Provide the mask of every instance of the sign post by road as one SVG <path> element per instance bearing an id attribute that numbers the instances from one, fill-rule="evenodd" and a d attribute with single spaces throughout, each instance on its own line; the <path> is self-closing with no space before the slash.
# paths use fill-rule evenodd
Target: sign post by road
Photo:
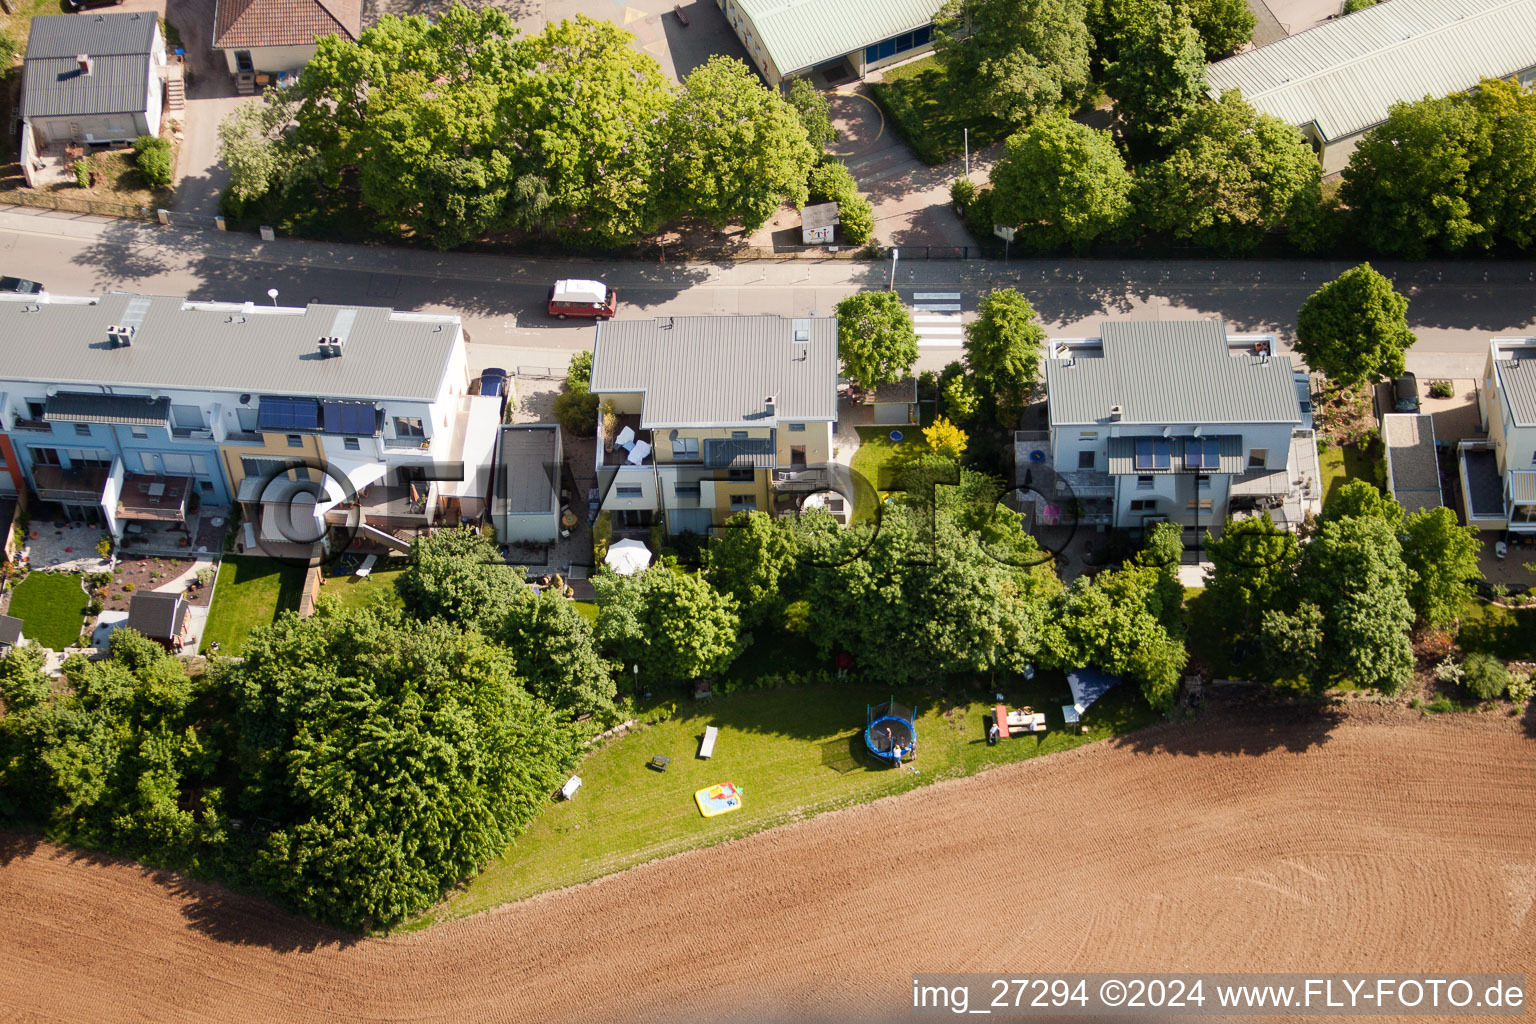
<path id="1" fill-rule="evenodd" d="M 888 290 L 894 291 L 894 279 L 897 261 L 899 257 L 899 247 L 892 246 L 892 258 L 890 276 L 890 281 Z"/>

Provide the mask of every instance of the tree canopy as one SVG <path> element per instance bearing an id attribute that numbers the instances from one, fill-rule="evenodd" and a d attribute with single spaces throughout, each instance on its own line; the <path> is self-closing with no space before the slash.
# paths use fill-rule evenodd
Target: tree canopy
<path id="1" fill-rule="evenodd" d="M 1242 252 L 1257 246 L 1268 231 L 1292 224 L 1316 208 L 1321 200 L 1321 171 L 1317 159 L 1298 130 L 1278 118 L 1259 114 L 1235 90 L 1225 93 L 1219 102 L 1196 105 L 1180 120 L 1171 134 L 1172 149 L 1163 160 L 1151 166 L 1143 181 L 1142 196 L 1148 222 L 1154 228 L 1226 252 Z"/>
<path id="2" fill-rule="evenodd" d="M 676 213 L 694 212 L 718 229 L 739 220 L 748 232 L 756 230 L 787 201 L 802 206 L 807 196 L 806 179 L 821 147 L 810 144 L 801 115 L 777 93 L 764 89 L 757 73 L 735 58 L 716 56 L 688 74 L 670 108 L 662 132 L 665 167 L 664 194 L 675 198 Z"/>
<path id="3" fill-rule="evenodd" d="M 440 618 L 460 627 L 478 627 L 485 631 L 500 620 L 507 604 L 523 586 L 523 572 L 504 563 L 493 543 L 476 530 L 463 527 L 417 537 L 412 542 L 409 567 L 396 579 L 396 589 L 407 609 L 420 618 Z"/>
<path id="4" fill-rule="evenodd" d="M 750 629 L 768 620 L 781 610 L 788 579 L 797 569 L 799 547 L 795 534 L 779 525 L 764 511 L 751 511 L 734 514 L 711 543 L 708 553 L 708 578 L 717 590 L 734 598 L 739 608 L 744 628 Z"/>
<path id="5" fill-rule="evenodd" d="M 784 98 L 795 111 L 806 131 L 808 143 L 820 154 L 829 143 L 838 140 L 841 132 L 832 124 L 830 102 L 825 94 L 816 88 L 807 77 L 794 78 Z"/>
<path id="6" fill-rule="evenodd" d="M 1042 633 L 1049 663 L 1067 670 L 1091 666 L 1111 674 L 1129 676 L 1139 684 L 1143 696 L 1154 709 L 1167 711 L 1176 700 L 1180 675 L 1188 657 L 1181 637 L 1170 633 L 1164 622 L 1176 613 L 1163 605 L 1159 595 L 1157 568 L 1136 566 L 1079 578 L 1060 595 Z"/>
<path id="7" fill-rule="evenodd" d="M 1038 378 L 1040 349 L 1046 338 L 1046 330 L 1039 324 L 1034 308 L 1020 292 L 1010 287 L 989 292 L 979 301 L 977 319 L 964 326 L 966 365 L 974 378 L 977 391 L 993 398 L 999 421 L 1006 425 L 1015 422 L 1030 398 Z"/>
<path id="8" fill-rule="evenodd" d="M 1067 243 L 1081 253 L 1093 240 L 1117 230 L 1130 214 L 1133 181 L 1108 131 L 1098 131 L 1058 114 L 1049 114 L 1007 139 L 1004 151 L 991 172 L 993 219 L 1002 224 L 1020 228 L 1024 236 L 1018 242 L 1049 250 Z"/>
<path id="9" fill-rule="evenodd" d="M 1310 367 L 1325 374 L 1343 387 L 1355 386 L 1386 377 L 1395 377 L 1404 371 L 1404 353 L 1418 340 L 1406 323 L 1408 300 L 1394 289 L 1391 282 L 1366 263 L 1347 271 L 1318 289 L 1304 304 L 1298 314 L 1295 347 Z"/>
<path id="10" fill-rule="evenodd" d="M 840 301 L 837 306 L 839 354 L 844 373 L 867 389 L 891 383 L 907 375 L 918 357 L 918 339 L 909 313 L 895 292 L 866 291 L 853 294 Z"/>
<path id="11" fill-rule="evenodd" d="M 1443 628 L 1455 621 L 1472 595 L 1474 583 L 1483 576 L 1478 560 L 1481 544 L 1476 530 L 1460 525 L 1452 508 L 1441 507 L 1431 510 L 1421 510 L 1407 516 L 1402 533 L 1403 559 L 1411 574 L 1408 590 L 1409 601 L 1419 621 L 1432 628 Z"/>
<path id="12" fill-rule="evenodd" d="M 546 587 L 535 594 L 530 587 L 517 587 L 501 619 L 492 626 L 491 637 L 509 649 L 518 667 L 518 673 L 528 691 L 557 710 L 574 716 L 603 714 L 612 711 L 615 691 L 610 665 L 598 654 L 591 625 L 560 592 Z"/>
<path id="13" fill-rule="evenodd" d="M 627 668 L 639 664 L 638 681 L 648 684 L 673 683 L 714 676 L 728 668 L 741 651 L 739 607 L 735 598 L 715 591 L 703 577 L 659 565 L 627 577 L 605 572 L 592 579 L 601 607 L 594 634 L 600 648 Z"/>
<path id="14" fill-rule="evenodd" d="M 235 803 L 247 821 L 271 822 L 260 831 L 250 872 L 257 882 L 307 914 L 356 928 L 387 927 L 428 906 L 485 860 L 499 854 L 536 814 L 576 760 L 576 739 L 559 729 L 549 708 L 522 689 L 506 649 L 442 622 L 422 622 L 365 611 L 349 615 L 324 607 L 308 620 L 289 616 L 253 634 L 226 684 L 234 701 L 242 784 Z"/>
<path id="15" fill-rule="evenodd" d="M 1315 536 L 1302 548 L 1298 579 L 1303 600 L 1319 608 L 1325 627 L 1315 655 L 1320 678 L 1343 677 L 1361 686 L 1392 694 L 1410 678 L 1414 662 L 1408 634 L 1414 615 L 1408 599 L 1410 574 L 1403 561 L 1402 547 L 1391 525 L 1382 517 L 1370 514 L 1322 521 Z"/>
<path id="16" fill-rule="evenodd" d="M 1190 22 L 1188 10 L 1183 4 L 1171 6 L 1161 0 L 1125 0 L 1121 8 L 1124 28 L 1116 57 L 1104 70 L 1104 91 L 1115 100 L 1116 112 L 1129 138 L 1159 146 L 1186 115 L 1205 99 L 1205 58 L 1202 40 Z"/>
<path id="17" fill-rule="evenodd" d="M 1075 103 L 1085 95 L 1089 85 L 1089 36 L 1086 24 L 1086 0 L 947 0 L 934 19 L 934 40 L 938 59 L 945 67 L 948 80 L 979 100 L 988 111 L 1014 125 L 1025 125 L 1056 107 Z"/>

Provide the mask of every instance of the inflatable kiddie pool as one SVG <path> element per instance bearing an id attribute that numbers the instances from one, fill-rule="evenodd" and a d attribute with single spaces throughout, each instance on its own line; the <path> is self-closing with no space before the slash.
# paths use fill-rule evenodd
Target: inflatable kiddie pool
<path id="1" fill-rule="evenodd" d="M 695 794 L 695 799 L 703 816 L 711 817 L 739 809 L 741 805 L 741 796 L 736 786 L 731 783 L 722 783 L 698 790 Z"/>

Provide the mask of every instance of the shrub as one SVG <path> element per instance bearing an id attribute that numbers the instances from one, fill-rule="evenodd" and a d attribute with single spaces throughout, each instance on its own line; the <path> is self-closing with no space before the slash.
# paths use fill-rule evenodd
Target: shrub
<path id="1" fill-rule="evenodd" d="M 110 558 L 112 551 L 112 543 L 110 538 L 104 537 L 99 540 L 96 549 L 99 556 L 104 559 Z"/>
<path id="2" fill-rule="evenodd" d="M 91 185 L 91 172 L 89 162 L 87 158 L 82 158 L 75 161 L 73 168 L 78 186 L 82 188 L 89 188 Z"/>
<path id="3" fill-rule="evenodd" d="M 1375 5 L 1379 0 L 1345 0 L 1343 11 L 1346 15 L 1355 13 Z"/>
<path id="4" fill-rule="evenodd" d="M 134 151 L 136 155 L 136 166 L 140 173 L 151 186 L 161 187 L 170 185 L 172 178 L 172 154 L 170 142 L 165 139 L 146 135 L 138 137 L 134 143 Z"/>
<path id="5" fill-rule="evenodd" d="M 87 604 L 87 615 L 94 615 L 100 614 L 104 607 L 104 602 L 98 598 L 94 598 Z"/>
<path id="6" fill-rule="evenodd" d="M 1510 670 L 1507 688 L 1507 695 L 1512 702 L 1522 707 L 1529 703 L 1536 694 L 1536 676 L 1528 669 Z"/>
<path id="7" fill-rule="evenodd" d="M 974 199 L 977 193 L 977 188 L 974 182 L 967 178 L 961 177 L 953 181 L 950 190 L 950 194 L 952 202 L 958 210 L 964 210 Z"/>
<path id="8" fill-rule="evenodd" d="M 579 391 L 568 391 L 556 397 L 554 404 L 554 413 L 564 429 L 570 434 L 584 438 L 593 436 L 596 429 L 597 421 L 598 397 L 585 390 Z"/>
<path id="9" fill-rule="evenodd" d="M 1509 681 L 1509 673 L 1502 662 L 1490 655 L 1482 652 L 1476 652 L 1469 656 L 1462 667 L 1463 673 L 1462 683 L 1471 694 L 1483 700 L 1497 699 L 1504 693 Z"/>
<path id="10" fill-rule="evenodd" d="M 874 226 L 872 204 L 861 195 L 855 192 L 843 197 L 839 202 L 839 220 L 844 240 L 848 243 L 857 245 L 867 243 L 872 235 Z"/>
<path id="11" fill-rule="evenodd" d="M 601 564 L 606 554 L 612 539 L 612 533 L 611 512 L 601 512 L 592 524 L 591 533 L 593 548 L 593 557 L 596 563 Z"/>
<path id="12" fill-rule="evenodd" d="M 573 354 L 569 362 L 567 381 L 567 390 L 573 392 L 579 391 L 584 392 L 589 390 L 593 358 L 593 353 L 589 350 L 582 350 Z"/>
<path id="13" fill-rule="evenodd" d="M 216 576 L 216 569 L 211 566 L 206 566 L 198 570 L 195 576 L 196 582 L 201 586 L 205 587 L 211 585 Z"/>
<path id="14" fill-rule="evenodd" d="M 126 592 L 131 592 L 135 589 L 135 585 L 131 582 L 127 582 L 122 585 L 122 589 Z"/>
<path id="15" fill-rule="evenodd" d="M 1436 380 L 1431 383 L 1429 389 L 1429 393 L 1431 397 L 1442 399 L 1453 397 L 1454 393 L 1454 386 L 1452 382 L 1448 380 Z"/>
<path id="16" fill-rule="evenodd" d="M 1461 685 L 1464 678 L 1464 670 L 1462 666 L 1454 661 L 1452 657 L 1448 656 L 1437 665 L 1434 671 L 1435 678 L 1442 683 Z"/>
<path id="17" fill-rule="evenodd" d="M 1440 714 L 1447 713 L 1452 713 L 1461 710 L 1461 707 L 1447 697 L 1441 696 L 1431 703 L 1424 705 L 1424 710 L 1428 713 Z"/>

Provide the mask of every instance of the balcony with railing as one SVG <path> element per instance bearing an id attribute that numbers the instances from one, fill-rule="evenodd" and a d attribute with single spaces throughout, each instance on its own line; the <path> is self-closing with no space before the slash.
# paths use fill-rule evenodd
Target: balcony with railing
<path id="1" fill-rule="evenodd" d="M 326 521 L 333 525 L 356 524 L 360 512 L 362 522 L 380 529 L 417 529 L 431 525 L 435 521 L 438 503 L 435 482 L 420 482 L 412 484 L 373 484 L 359 490 L 353 500 L 343 501 L 326 513 Z"/>
<path id="2" fill-rule="evenodd" d="M 107 467 L 87 466 L 78 466 L 67 468 L 49 465 L 34 465 L 32 471 L 35 489 L 40 499 L 75 504 L 86 502 L 97 502 L 101 500 L 110 471 Z"/>
<path id="3" fill-rule="evenodd" d="M 650 432 L 640 430 L 640 416 L 627 414 L 618 416 L 609 434 L 600 414 L 597 429 L 597 452 L 598 467 L 651 466 L 654 462 Z"/>
<path id="4" fill-rule="evenodd" d="M 1033 489 L 1049 495 L 1085 497 L 1112 497 L 1115 493 L 1115 479 L 1105 471 L 1080 469 L 1058 470 L 1054 462 L 1054 455 L 1048 431 L 1014 431 L 1016 476 L 1019 486 Z"/>
<path id="5" fill-rule="evenodd" d="M 122 519 L 168 522 L 185 522 L 188 500 L 194 485 L 193 479 L 186 476 L 158 476 L 126 474 L 118 501 L 117 516 Z"/>

